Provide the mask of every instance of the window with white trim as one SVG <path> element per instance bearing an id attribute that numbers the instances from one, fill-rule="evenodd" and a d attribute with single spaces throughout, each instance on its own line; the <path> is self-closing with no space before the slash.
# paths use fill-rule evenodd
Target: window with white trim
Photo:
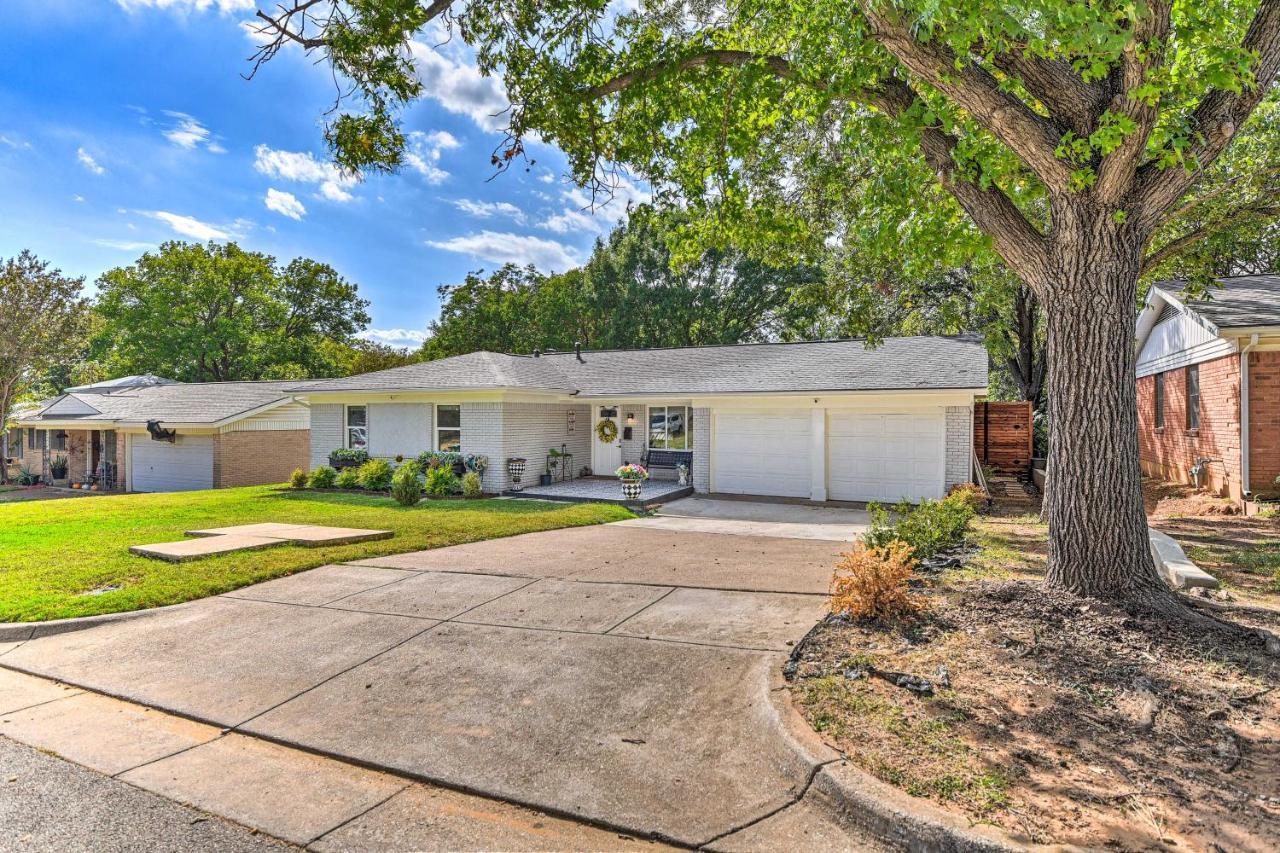
<path id="1" fill-rule="evenodd" d="M 367 407 L 362 405 L 356 406 L 345 406 L 345 445 L 348 449 L 363 450 L 368 450 L 368 438 Z"/>
<path id="2" fill-rule="evenodd" d="M 460 405 L 436 405 L 436 429 L 437 437 L 436 447 L 438 451 L 461 452 L 461 438 Z"/>
<path id="3" fill-rule="evenodd" d="M 692 449 L 693 445 L 691 422 L 691 406 L 650 406 L 648 410 L 649 424 L 648 447 L 660 449 Z"/>
<path id="4" fill-rule="evenodd" d="M 1186 370 L 1186 430 L 1198 430 L 1200 426 L 1200 387 L 1198 365 L 1191 365 Z"/>

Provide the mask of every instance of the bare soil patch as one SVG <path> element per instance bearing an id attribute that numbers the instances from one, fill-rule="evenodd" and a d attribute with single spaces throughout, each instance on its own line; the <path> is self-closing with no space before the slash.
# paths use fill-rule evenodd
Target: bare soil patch
<path id="1" fill-rule="evenodd" d="M 889 627 L 830 618 L 816 628 L 798 649 L 792 696 L 815 730 L 862 769 L 972 820 L 996 824 L 1027 842 L 1064 843 L 1117 850 L 1280 850 L 1280 659 L 1265 655 L 1261 640 L 1230 641 L 1043 588 L 1046 529 L 1031 515 L 979 520 L 973 539 L 984 547 L 966 566 L 923 581 L 932 608 L 909 626 Z M 1280 631 L 1280 596 L 1260 588 L 1229 602 L 1195 602 L 1241 624 Z M 932 681 L 933 693 L 922 694 L 897 686 L 885 672 L 909 673 Z"/>

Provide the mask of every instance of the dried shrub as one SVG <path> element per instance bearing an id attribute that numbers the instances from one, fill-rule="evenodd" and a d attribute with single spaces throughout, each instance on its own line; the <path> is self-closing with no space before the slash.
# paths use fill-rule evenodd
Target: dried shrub
<path id="1" fill-rule="evenodd" d="M 916 564 L 909 545 L 899 540 L 893 540 L 880 547 L 869 547 L 859 544 L 843 556 L 836 567 L 831 584 L 830 605 L 832 612 L 859 618 L 875 619 L 888 622 L 904 619 L 926 608 L 926 599 L 910 590 L 908 581 Z"/>

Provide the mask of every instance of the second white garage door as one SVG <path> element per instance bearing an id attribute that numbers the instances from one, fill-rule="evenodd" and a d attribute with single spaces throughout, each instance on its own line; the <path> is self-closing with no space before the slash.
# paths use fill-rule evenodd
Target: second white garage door
<path id="1" fill-rule="evenodd" d="M 895 502 L 904 499 L 916 502 L 923 498 L 936 499 L 943 497 L 945 472 L 944 417 L 941 413 L 897 414 L 870 414 L 833 412 L 828 416 L 828 471 L 829 497 L 835 500 Z"/>
<path id="2" fill-rule="evenodd" d="M 154 441 L 147 436 L 130 434 L 129 438 L 131 457 L 128 487 L 131 491 L 148 492 L 167 492 L 209 489 L 213 488 L 213 437 L 206 435 L 179 435 L 175 443 Z"/>
<path id="3" fill-rule="evenodd" d="M 811 492 L 810 447 L 810 414 L 808 410 L 764 410 L 716 413 L 713 448 L 714 491 L 735 494 L 796 497 L 809 497 Z"/>

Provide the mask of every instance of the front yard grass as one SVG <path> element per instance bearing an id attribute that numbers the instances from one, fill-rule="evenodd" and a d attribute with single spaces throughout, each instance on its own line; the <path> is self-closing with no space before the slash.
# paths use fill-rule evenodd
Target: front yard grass
<path id="1" fill-rule="evenodd" d="M 557 504 L 509 500 L 429 501 L 407 509 L 386 496 L 288 491 L 279 485 L 169 494 L 139 494 L 0 505 L 0 622 L 35 621 L 119 612 L 179 603 L 327 564 L 534 532 L 620 520 L 633 515 L 623 507 L 598 504 Z M 301 523 L 390 530 L 397 534 L 390 540 L 316 548 L 285 546 L 176 564 L 130 555 L 129 546 L 182 539 L 185 530 L 259 522 Z"/>

